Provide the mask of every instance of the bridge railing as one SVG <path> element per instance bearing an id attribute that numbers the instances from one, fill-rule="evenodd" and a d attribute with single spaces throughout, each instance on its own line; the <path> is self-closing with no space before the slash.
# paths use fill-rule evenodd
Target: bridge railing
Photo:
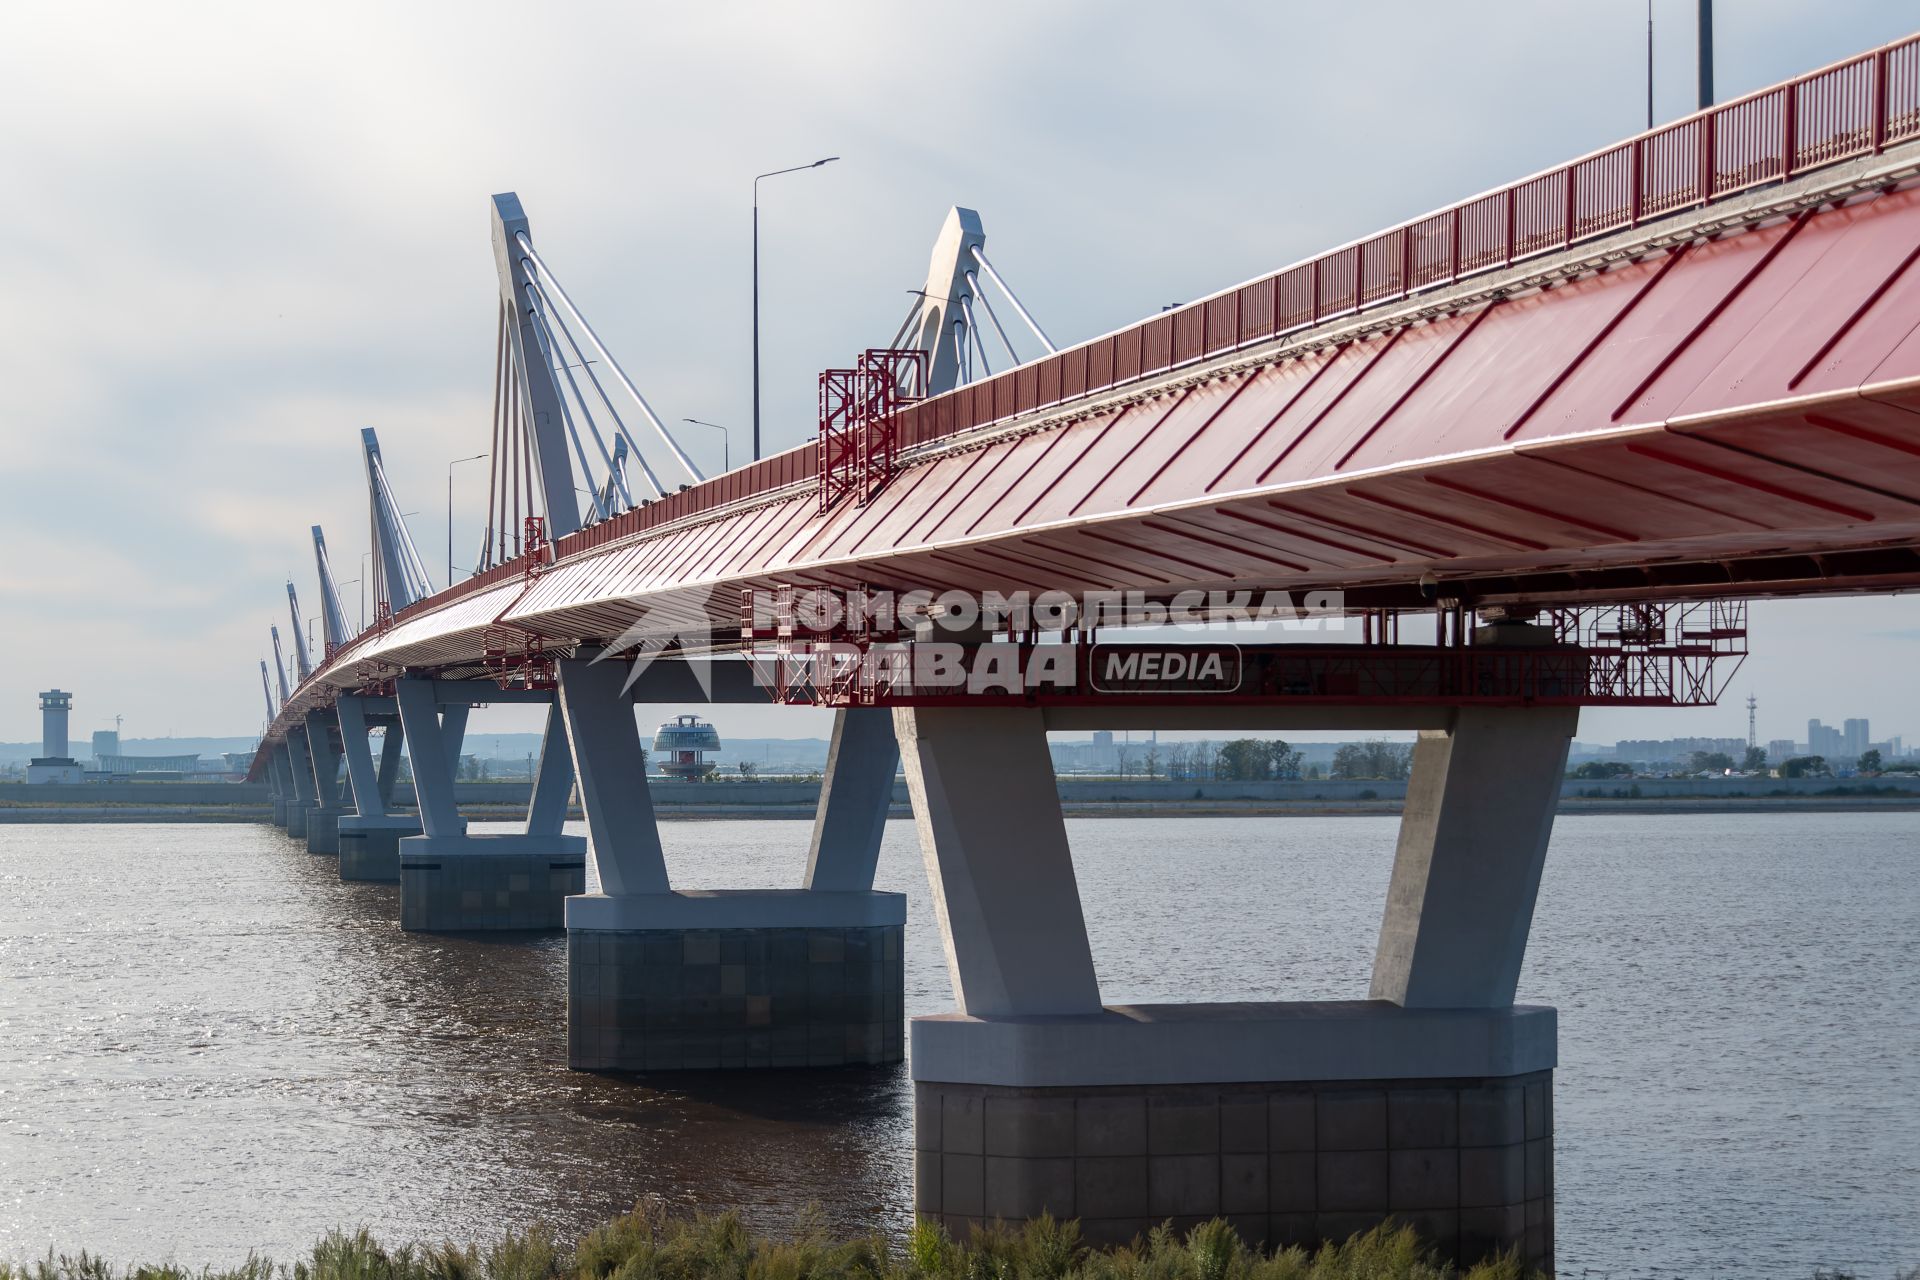
<path id="1" fill-rule="evenodd" d="M 902 413 L 901 444 L 910 445 L 1160 374 L 1551 252 L 1920 138 L 1920 36 L 1915 36 L 1687 117 L 1642 135 L 1068 350 L 966 386 Z"/>

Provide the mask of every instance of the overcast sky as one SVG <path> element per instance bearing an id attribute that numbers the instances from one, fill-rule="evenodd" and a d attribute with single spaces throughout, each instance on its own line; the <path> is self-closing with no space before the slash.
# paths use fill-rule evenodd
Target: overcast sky
<path id="1" fill-rule="evenodd" d="M 842 163 L 762 184 L 765 411 L 770 451 L 811 437 L 815 373 L 890 335 L 950 204 L 979 209 L 995 259 L 1058 341 L 1084 338 L 1635 132 L 1644 122 L 1643 0 L 1379 0 L 1364 4 L 975 3 L 969 4 L 95 4 L 9 0 L 0 52 L 0 173 L 9 207 L 0 244 L 0 502 L 9 530 L 0 589 L 0 740 L 38 737 L 37 689 L 74 690 L 77 737 L 124 714 L 128 735 L 251 733 L 263 718 L 256 669 L 291 572 L 313 612 L 309 525 L 324 524 L 340 577 L 357 578 L 368 538 L 356 431 L 373 425 L 436 582 L 446 573 L 447 460 L 486 449 L 497 288 L 488 240 L 488 195 L 518 190 L 543 253 L 662 414 L 731 424 L 737 462 L 750 424 L 749 189 L 752 174 L 837 153 Z M 1587 714 L 1581 738 L 1745 733 L 1745 693 L 1762 698 L 1761 738 L 1803 736 L 1807 717 L 1872 716 L 1876 735 L 1920 732 L 1920 603 L 1909 597 L 1758 608 L 1754 657 L 1717 711 Z M 1719 94 L 1731 96 L 1907 33 L 1920 14 L 1889 0 L 1722 0 L 1717 10 Z M 1693 0 L 1658 0 L 1657 108 L 1663 120 L 1693 105 Z M 821 731 L 817 716 L 771 709 L 722 712 L 724 732 L 797 737 Z M 477 541 L 485 467 L 460 470 L 454 541 L 459 561 Z M 697 432 L 686 446 L 715 471 L 718 436 Z"/>

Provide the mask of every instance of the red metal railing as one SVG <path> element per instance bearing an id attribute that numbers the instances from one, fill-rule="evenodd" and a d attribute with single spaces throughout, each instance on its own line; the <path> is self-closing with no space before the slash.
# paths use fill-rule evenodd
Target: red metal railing
<path id="1" fill-rule="evenodd" d="M 1920 36 L 1915 36 L 1713 108 L 1231 290 L 928 401 L 902 414 L 902 443 L 916 443 L 1145 378 L 1550 252 L 1880 150 L 1920 136 Z"/>

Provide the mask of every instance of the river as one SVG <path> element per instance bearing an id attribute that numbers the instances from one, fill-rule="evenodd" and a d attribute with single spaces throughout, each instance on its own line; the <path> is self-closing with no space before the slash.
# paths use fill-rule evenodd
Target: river
<path id="1" fill-rule="evenodd" d="M 114 1259 L 227 1264 L 255 1250 L 289 1261 L 329 1227 L 366 1225 L 393 1239 L 483 1239 L 536 1220 L 573 1232 L 652 1195 L 682 1207 L 740 1206 L 756 1226 L 782 1228 L 810 1201 L 845 1228 L 902 1227 L 911 1216 L 910 1090 L 904 1070 L 698 1077 L 656 1085 L 570 1073 L 564 1066 L 564 940 L 402 935 L 395 887 L 341 884 L 334 859 L 310 856 L 273 828 L 238 825 L 0 826 L 0 1259 L 85 1247 Z M 1920 1258 L 1920 816 L 1895 813 L 1562 816 L 1556 827 L 1520 997 L 1560 1008 L 1561 1064 L 1556 1080 L 1557 1238 L 1561 1276 L 1807 1275 L 1817 1263 L 1885 1275 Z M 1348 998 L 1365 992 L 1397 822 L 1385 817 L 1070 819 L 1096 961 L 1106 1000 Z M 677 886 L 760 887 L 798 883 L 808 830 L 793 822 L 692 821 L 663 828 Z M 890 823 L 877 887 L 908 892 L 908 1012 L 946 1008 L 951 994 L 910 823 Z"/>

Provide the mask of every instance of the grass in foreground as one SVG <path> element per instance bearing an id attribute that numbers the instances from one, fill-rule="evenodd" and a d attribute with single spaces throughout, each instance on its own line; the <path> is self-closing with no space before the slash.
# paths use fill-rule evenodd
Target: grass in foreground
<path id="1" fill-rule="evenodd" d="M 959 1243 L 932 1222 L 920 1222 L 899 1247 L 880 1234 L 837 1240 L 816 1215 L 807 1214 L 784 1239 L 751 1234 L 735 1214 L 678 1218 L 644 1207 L 604 1224 L 568 1247 L 542 1227 L 508 1235 L 487 1246 L 385 1246 L 365 1230 L 332 1233 L 315 1245 L 309 1258 L 287 1266 L 254 1256 L 237 1268 L 192 1270 L 170 1264 L 117 1267 L 94 1255 L 54 1256 L 24 1266 L 0 1262 L 0 1280 L 1523 1280 L 1527 1272 L 1512 1257 L 1481 1264 L 1465 1272 L 1430 1257 L 1410 1228 L 1382 1227 L 1311 1253 L 1295 1248 L 1268 1254 L 1247 1248 L 1224 1220 L 1196 1226 L 1183 1240 L 1165 1226 L 1127 1247 L 1095 1250 L 1082 1243 L 1077 1223 L 1041 1218 L 1017 1228 L 993 1228 Z"/>
<path id="2" fill-rule="evenodd" d="M 315 1245 L 309 1258 L 287 1266 L 254 1256 L 236 1268 L 194 1270 L 170 1264 L 117 1267 L 90 1254 L 52 1256 L 30 1264 L 0 1263 L 0 1280 L 1527 1280 L 1527 1270 L 1511 1255 L 1461 1271 L 1426 1251 L 1411 1228 L 1384 1226 L 1310 1253 L 1297 1248 L 1268 1253 L 1247 1248 L 1224 1220 L 1205 1223 L 1180 1238 L 1165 1226 L 1123 1248 L 1093 1249 L 1081 1242 L 1077 1223 L 1041 1218 L 1018 1228 L 998 1228 L 958 1243 L 938 1226 L 922 1220 L 899 1248 L 879 1234 L 836 1240 L 816 1216 L 807 1215 L 785 1239 L 753 1235 L 734 1214 L 677 1218 L 644 1208 L 615 1219 L 568 1246 L 542 1228 L 510 1234 L 487 1246 L 385 1246 L 363 1229 L 351 1234 L 335 1231 Z M 1815 1280 L 1854 1280 L 1844 1272 L 1821 1271 Z M 1918 1270 L 1900 1274 L 1896 1280 L 1920 1280 Z"/>

